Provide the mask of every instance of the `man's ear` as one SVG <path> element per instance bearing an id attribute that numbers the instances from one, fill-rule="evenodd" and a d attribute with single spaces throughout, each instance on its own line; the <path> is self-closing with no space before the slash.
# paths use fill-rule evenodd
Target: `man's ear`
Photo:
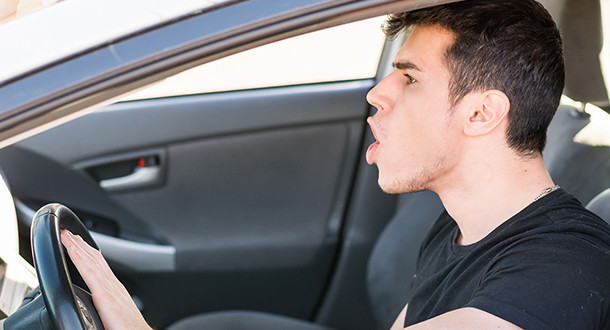
<path id="1" fill-rule="evenodd" d="M 472 104 L 468 112 L 468 117 L 464 127 L 464 133 L 469 136 L 476 136 L 488 134 L 496 128 L 506 117 L 510 108 L 510 101 L 504 93 L 498 90 L 486 90 L 488 91 L 481 92 Z"/>

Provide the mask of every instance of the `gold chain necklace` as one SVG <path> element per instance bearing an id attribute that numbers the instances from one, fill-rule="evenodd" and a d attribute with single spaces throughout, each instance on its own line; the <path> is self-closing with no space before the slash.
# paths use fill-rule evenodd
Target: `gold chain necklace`
<path id="1" fill-rule="evenodd" d="M 544 189 L 540 195 L 535 198 L 532 202 L 533 203 L 537 201 L 543 197 L 556 190 L 560 188 L 560 186 L 559 185 L 555 185 Z"/>

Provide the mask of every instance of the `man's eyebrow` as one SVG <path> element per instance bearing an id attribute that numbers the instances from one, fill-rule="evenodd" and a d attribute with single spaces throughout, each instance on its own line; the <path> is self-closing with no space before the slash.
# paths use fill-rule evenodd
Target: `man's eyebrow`
<path id="1" fill-rule="evenodd" d="M 391 65 L 396 69 L 401 70 L 411 69 L 412 70 L 422 71 L 416 64 L 410 61 L 401 61 L 397 62 L 395 62 Z"/>

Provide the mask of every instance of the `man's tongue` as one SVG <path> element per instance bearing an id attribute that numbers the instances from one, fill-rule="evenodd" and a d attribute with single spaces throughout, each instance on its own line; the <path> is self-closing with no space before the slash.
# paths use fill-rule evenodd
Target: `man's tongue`
<path id="1" fill-rule="evenodd" d="M 372 165 L 374 161 L 374 159 L 379 143 L 380 142 L 376 141 L 370 145 L 367 150 L 366 155 L 366 160 L 369 165 Z"/>

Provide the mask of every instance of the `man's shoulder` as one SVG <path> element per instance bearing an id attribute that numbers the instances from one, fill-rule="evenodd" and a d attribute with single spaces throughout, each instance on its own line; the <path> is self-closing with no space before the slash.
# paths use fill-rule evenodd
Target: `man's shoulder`
<path id="1" fill-rule="evenodd" d="M 511 267 L 515 264 L 536 266 L 551 265 L 557 269 L 563 269 L 562 273 L 576 269 L 582 271 L 586 269 L 594 273 L 610 273 L 610 225 L 602 219 L 582 206 L 575 198 L 566 192 L 560 192 L 540 205 L 533 205 L 530 211 L 506 226 L 498 235 L 492 244 L 497 244 L 501 246 L 495 258 L 499 267 L 506 266 Z"/>
<path id="2" fill-rule="evenodd" d="M 506 237 L 497 237 L 494 243 L 498 253 L 494 254 L 486 265 L 477 292 L 480 299 L 473 299 L 468 306 L 482 309 L 518 325 L 545 328 L 550 327 L 581 328 L 605 328 L 609 305 L 606 298 L 610 293 L 607 276 L 610 272 L 610 226 L 603 220 L 586 209 L 566 193 L 563 197 L 558 195 L 556 201 L 546 200 L 547 205 L 532 206 L 533 210 L 505 232 Z M 489 247 L 481 247 L 480 253 L 485 253 L 494 249 Z"/>
<path id="3" fill-rule="evenodd" d="M 438 314 L 458 307 L 473 307 L 497 316 L 514 324 L 532 328 L 551 328 L 556 327 L 578 328 L 581 324 L 588 328 L 600 328 L 601 320 L 605 320 L 609 306 L 605 297 L 610 296 L 610 288 L 606 275 L 610 273 L 610 229 L 608 224 L 586 209 L 566 192 L 560 191 L 529 205 L 516 215 L 509 219 L 480 241 L 468 246 L 460 246 L 455 243 L 456 225 L 445 212 L 436 222 L 427 247 L 423 254 L 414 288 L 414 296 L 410 303 L 415 311 L 413 315 L 428 315 L 426 307 L 428 301 L 440 301 Z"/>
<path id="4" fill-rule="evenodd" d="M 547 244 L 554 242 L 561 244 L 567 241 L 580 240 L 591 243 L 596 247 L 610 249 L 610 225 L 598 216 L 585 208 L 575 197 L 564 191 L 557 191 L 551 196 L 527 207 L 523 212 L 507 222 L 506 228 L 501 228 L 504 236 L 513 236 L 531 244 L 536 243 Z M 531 238 L 544 238 L 540 241 Z"/>

